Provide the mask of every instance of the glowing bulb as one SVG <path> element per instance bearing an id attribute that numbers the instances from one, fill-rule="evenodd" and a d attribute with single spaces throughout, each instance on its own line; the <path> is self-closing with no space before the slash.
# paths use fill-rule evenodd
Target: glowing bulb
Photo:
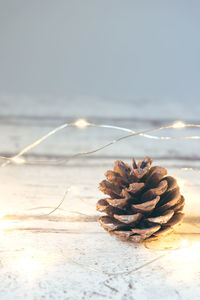
<path id="1" fill-rule="evenodd" d="M 12 262 L 11 266 L 13 270 L 19 273 L 22 277 L 26 276 L 26 278 L 30 281 L 34 281 L 39 275 L 40 277 L 43 270 L 43 264 L 42 266 L 43 261 L 43 258 L 39 252 L 34 249 L 28 248 L 29 249 L 24 249 L 24 251 L 20 252 Z"/>
<path id="2" fill-rule="evenodd" d="M 3 217 L 1 218 L 0 219 L 0 231 L 5 231 L 15 227 L 15 226 L 18 222 L 15 220 L 10 220 L 4 219 Z"/>
<path id="3" fill-rule="evenodd" d="M 177 121 L 173 123 L 172 127 L 175 128 L 184 128 L 185 127 L 185 123 L 182 121 Z"/>
<path id="4" fill-rule="evenodd" d="M 86 121 L 88 120 L 82 119 L 78 119 L 74 124 L 76 127 L 81 129 L 85 128 L 91 124 Z"/>
<path id="5" fill-rule="evenodd" d="M 29 249 L 25 249 L 16 259 L 14 263 L 15 263 L 15 267 L 20 270 L 20 272 L 27 274 L 31 274 L 31 276 L 35 275 L 41 270 L 41 259 L 40 254 L 37 253 L 34 249 L 28 248 Z"/>
<path id="6" fill-rule="evenodd" d="M 25 163 L 25 161 L 22 157 L 16 156 L 14 157 L 13 158 L 12 156 L 11 161 L 17 164 L 21 164 Z"/>
<path id="7" fill-rule="evenodd" d="M 33 248 L 26 248 L 19 251 L 15 251 L 15 256 L 11 256 L 13 257 L 8 262 L 9 269 L 13 272 L 16 272 L 20 277 L 25 278 L 28 282 L 29 283 L 34 283 L 35 280 L 40 277 L 48 270 L 50 270 L 55 262 L 58 260 L 58 256 L 47 252 L 46 251 Z"/>

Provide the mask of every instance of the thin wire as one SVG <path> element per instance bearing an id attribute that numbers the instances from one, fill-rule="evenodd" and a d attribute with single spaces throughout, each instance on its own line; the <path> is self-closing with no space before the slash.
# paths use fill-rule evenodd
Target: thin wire
<path id="1" fill-rule="evenodd" d="M 65 192 L 63 196 L 63 197 L 58 205 L 52 210 L 48 213 L 47 214 L 43 214 L 41 215 L 42 217 L 51 215 L 53 213 L 58 209 L 59 209 L 62 204 L 65 200 L 67 195 L 70 190 L 70 186 Z"/>
<path id="2" fill-rule="evenodd" d="M 182 137 L 156 136 L 152 136 L 145 133 L 150 133 L 167 129 L 176 129 L 175 125 L 173 124 L 166 126 L 164 126 L 137 132 L 127 128 L 110 125 L 102 124 L 86 123 L 87 125 L 86 127 L 90 126 L 94 127 L 103 128 L 113 129 L 123 131 L 130 132 L 130 134 L 118 138 L 114 140 L 95 149 L 89 151 L 79 152 L 67 157 L 67 158 L 55 160 L 50 160 L 52 161 L 47 160 L 35 161 L 27 160 L 23 158 L 19 163 L 28 164 L 35 164 L 39 165 L 52 164 L 58 164 L 65 163 L 74 158 L 85 156 L 95 153 L 109 147 L 114 144 L 131 137 L 137 136 L 141 136 L 152 139 L 167 140 L 171 140 L 194 139 L 200 139 L 200 136 L 186 136 Z M 7 160 L 6 164 L 5 163 L 1 166 L 5 166 L 9 162 L 14 162 L 27 152 L 37 146 L 45 140 L 59 131 L 67 127 L 77 127 L 76 122 L 72 123 L 66 123 L 54 129 L 45 135 L 23 149 L 14 157 L 8 157 L 2 156 L 1 158 Z M 200 124 L 184 124 L 183 128 L 184 127 L 200 127 Z"/>
<path id="3" fill-rule="evenodd" d="M 129 275 L 141 270 L 147 266 L 169 255 L 174 252 L 178 251 L 179 250 L 183 248 L 179 247 L 176 247 L 176 248 L 169 250 L 168 250 L 163 254 L 162 254 L 151 260 L 143 264 L 128 271 L 116 272 L 108 272 L 100 270 L 84 264 L 75 261 L 69 257 L 60 249 L 60 251 L 65 258 L 67 258 L 68 261 L 86 270 L 110 276 L 118 276 Z"/>
<path id="4" fill-rule="evenodd" d="M 66 123 L 54 129 L 42 137 L 37 140 L 33 143 L 29 145 L 22 150 L 16 155 L 17 157 L 21 156 L 25 153 L 27 152 L 31 149 L 35 147 L 41 143 L 49 137 L 53 135 L 59 131 L 69 126 L 71 124 Z"/>
<path id="5" fill-rule="evenodd" d="M 48 138 L 56 133 L 61 130 L 67 127 L 73 125 L 71 124 L 65 123 L 60 126 L 55 128 L 48 133 L 37 140 L 20 151 L 16 156 L 12 157 L 10 157 L 0 156 L 1 160 L 2 159 L 8 160 L 7 161 L 6 165 L 7 164 L 13 160 L 13 158 L 18 158 L 24 154 L 44 141 Z M 25 161 L 24 159 L 24 163 L 27 163 L 26 159 Z M 5 164 L 1 165 L 4 166 L 5 166 Z"/>

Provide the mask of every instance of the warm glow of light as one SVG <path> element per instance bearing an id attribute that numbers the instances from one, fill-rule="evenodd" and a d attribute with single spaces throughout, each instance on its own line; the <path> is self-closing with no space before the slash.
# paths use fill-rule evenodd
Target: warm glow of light
<path id="1" fill-rule="evenodd" d="M 175 121 L 172 126 L 174 128 L 184 128 L 185 127 L 185 123 L 182 121 Z"/>
<path id="2" fill-rule="evenodd" d="M 194 279 L 198 275 L 200 267 L 200 242 L 195 242 L 191 244 L 190 245 L 187 239 L 183 239 L 182 243 L 181 244 L 181 248 L 171 252 L 169 255 L 168 260 L 169 258 L 168 265 L 172 265 L 173 270 L 170 274 L 170 278 L 173 280 L 183 280 L 187 282 Z"/>
<path id="3" fill-rule="evenodd" d="M 12 256 L 12 259 L 9 264 L 9 269 L 17 274 L 24 279 L 30 282 L 34 282 L 34 280 L 42 276 L 43 273 L 47 271 L 50 266 L 56 261 L 57 257 L 55 255 L 47 253 L 46 251 L 33 248 L 27 248 L 17 251 L 15 251 L 15 256 Z"/>
<path id="4" fill-rule="evenodd" d="M 0 217 L 0 232 L 1 230 L 3 231 L 8 229 L 11 228 L 15 227 L 16 223 L 19 223 L 15 220 L 8 220 L 3 218 L 3 217 L 4 216 Z"/>
<path id="5" fill-rule="evenodd" d="M 181 242 L 181 246 L 184 247 L 186 247 L 188 244 L 188 240 L 187 239 L 183 239 Z"/>
<path id="6" fill-rule="evenodd" d="M 176 250 L 175 252 L 170 255 L 175 258 L 178 262 L 185 263 L 190 262 L 194 261 L 193 262 L 197 261 L 196 262 L 200 259 L 200 242 L 194 242 L 192 245 L 188 246 L 188 242 L 187 240 L 183 240 L 182 243 L 183 244 L 181 249 Z"/>
<path id="7" fill-rule="evenodd" d="M 17 164 L 21 164 L 25 163 L 25 161 L 22 157 L 16 156 L 14 157 L 13 158 L 12 156 L 11 161 Z"/>
<path id="8" fill-rule="evenodd" d="M 37 251 L 31 248 L 28 248 L 23 251 L 15 258 L 14 263 L 14 269 L 15 267 L 17 271 L 18 269 L 20 273 L 24 273 L 24 276 L 27 272 L 27 276 L 29 273 L 31 277 L 37 273 L 41 270 L 41 254 Z"/>
<path id="9" fill-rule="evenodd" d="M 76 127 L 81 129 L 85 128 L 91 124 L 89 123 L 88 122 L 88 121 L 84 119 L 78 119 L 74 124 Z"/>

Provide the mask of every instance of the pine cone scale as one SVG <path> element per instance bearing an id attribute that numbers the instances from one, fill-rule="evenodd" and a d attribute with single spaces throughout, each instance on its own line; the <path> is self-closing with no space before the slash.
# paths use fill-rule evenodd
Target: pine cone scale
<path id="1" fill-rule="evenodd" d="M 145 203 L 136 204 L 132 204 L 131 207 L 135 210 L 139 212 L 145 213 L 149 213 L 154 209 L 158 202 L 159 202 L 160 198 L 158 195 L 157 197 L 152 200 L 144 202 Z"/>
<path id="2" fill-rule="evenodd" d="M 185 203 L 185 199 L 182 195 L 181 198 L 179 202 L 173 207 L 172 207 L 174 211 L 182 211 L 184 207 Z"/>
<path id="3" fill-rule="evenodd" d="M 154 224 L 153 226 L 140 229 L 141 228 L 132 228 L 131 230 L 132 232 L 143 236 L 150 235 L 159 230 L 162 227 L 158 224 Z"/>
<path id="4" fill-rule="evenodd" d="M 160 236 L 164 236 L 172 232 L 173 231 L 173 227 L 169 226 L 164 226 L 166 227 L 161 227 L 161 229 L 154 233 L 154 236 L 159 237 Z"/>
<path id="5" fill-rule="evenodd" d="M 176 179 L 171 176 L 167 176 L 163 179 L 166 180 L 168 184 L 168 188 L 167 191 L 169 192 L 179 187 L 178 186 Z"/>
<path id="6" fill-rule="evenodd" d="M 107 207 L 109 206 L 108 201 L 107 203 L 106 199 L 101 199 L 97 202 L 96 206 L 97 210 L 101 212 L 105 212 Z"/>
<path id="7" fill-rule="evenodd" d="M 116 220 L 115 219 L 108 216 L 104 216 L 100 218 L 99 217 L 99 221 L 101 225 L 109 231 L 111 231 L 125 227 L 125 224 L 122 223 Z"/>
<path id="8" fill-rule="evenodd" d="M 162 180 L 158 185 L 157 187 L 149 190 L 142 195 L 142 201 L 145 201 L 152 197 L 152 198 L 158 196 L 160 196 L 166 192 L 168 185 L 166 180 Z"/>
<path id="9" fill-rule="evenodd" d="M 115 214 L 113 215 L 115 219 L 119 220 L 119 221 L 124 223 L 127 224 L 131 224 L 136 222 L 140 220 L 142 216 L 142 214 L 140 213 L 135 213 L 137 214 L 129 215 L 119 215 Z"/>
<path id="10" fill-rule="evenodd" d="M 162 199 L 160 205 L 162 205 L 158 207 L 158 211 L 161 210 L 161 211 L 164 210 L 168 209 L 172 207 L 178 203 L 181 199 L 181 195 L 179 190 L 178 188 L 174 190 L 169 192 L 166 196 Z"/>
<path id="11" fill-rule="evenodd" d="M 127 205 L 127 203 L 129 199 L 130 198 L 125 197 L 127 198 L 122 198 L 116 199 L 118 198 L 111 199 L 107 199 L 107 202 L 112 206 L 118 208 L 122 208 Z"/>
<path id="12" fill-rule="evenodd" d="M 184 214 L 180 212 L 177 213 L 176 212 L 172 218 L 171 218 L 167 224 L 169 226 L 173 226 L 180 222 L 180 220 L 181 222 L 184 216 Z"/>
<path id="13" fill-rule="evenodd" d="M 146 220 L 150 221 L 149 222 L 161 224 L 165 224 L 171 219 L 174 214 L 174 211 L 172 210 L 167 210 L 169 211 L 165 211 L 162 215 L 155 217 L 147 218 Z"/>
<path id="14" fill-rule="evenodd" d="M 146 182 L 147 185 L 155 187 L 167 173 L 167 170 L 164 168 L 157 166 L 155 166 L 153 171 L 147 179 Z"/>
<path id="15" fill-rule="evenodd" d="M 133 183 L 129 185 L 129 187 L 127 191 L 132 194 L 136 194 L 142 190 L 144 187 L 145 185 L 142 181 L 141 183 L 135 182 L 137 183 Z"/>

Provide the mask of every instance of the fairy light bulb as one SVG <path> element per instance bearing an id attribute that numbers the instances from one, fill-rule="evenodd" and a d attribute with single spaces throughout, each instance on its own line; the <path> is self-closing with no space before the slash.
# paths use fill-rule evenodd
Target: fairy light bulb
<path id="1" fill-rule="evenodd" d="M 81 118 L 76 121 L 71 123 L 65 123 L 60 126 L 55 128 L 46 134 L 24 148 L 18 153 L 14 157 L 0 156 L 0 160 L 3 159 L 4 163 L 0 165 L 0 167 L 4 167 L 10 163 L 17 164 L 35 164 L 39 165 L 51 163 L 54 164 L 66 163 L 70 160 L 76 157 L 81 157 L 89 155 L 100 151 L 128 138 L 138 136 L 142 136 L 146 138 L 153 139 L 163 140 L 200 139 L 200 136 L 185 136 L 181 137 L 169 136 L 159 136 L 149 135 L 150 132 L 154 132 L 159 131 L 166 129 L 184 128 L 185 127 L 200 128 L 200 124 L 189 124 L 182 121 L 176 121 L 172 124 L 165 126 L 160 127 L 146 130 L 137 132 L 131 129 L 112 125 L 100 124 L 90 123 L 85 119 Z M 62 159 L 52 160 L 54 161 L 44 160 L 37 161 L 35 160 L 25 160 L 22 156 L 29 151 L 45 141 L 51 136 L 55 135 L 58 132 L 68 127 L 76 127 L 82 129 L 90 126 L 91 127 L 113 129 L 121 131 L 129 132 L 129 134 L 122 137 L 117 138 L 111 141 L 92 150 L 81 152 L 76 153 L 66 157 Z"/>
<path id="2" fill-rule="evenodd" d="M 182 121 L 175 121 L 172 126 L 174 128 L 184 128 L 185 127 L 185 123 Z"/>
<path id="3" fill-rule="evenodd" d="M 78 119 L 74 124 L 77 128 L 83 129 L 90 125 L 90 123 L 88 123 L 88 121 L 84 119 L 80 118 L 82 119 Z"/>
<path id="4" fill-rule="evenodd" d="M 3 216 L 1 219 L 0 217 L 0 239 L 1 237 L 1 232 L 8 230 L 12 228 L 16 228 L 17 224 L 18 226 L 18 221 L 14 220 L 5 219 Z"/>
<path id="5" fill-rule="evenodd" d="M 8 266 L 11 271 L 15 273 L 21 278 L 26 278 L 27 283 L 30 284 L 34 283 L 37 279 L 42 277 L 46 271 L 51 269 L 58 259 L 57 255 L 52 254 L 48 252 L 47 251 L 29 247 L 29 248 L 22 249 L 21 251 L 15 251 L 15 255 L 13 255 L 11 259 L 8 262 Z"/>
<path id="6" fill-rule="evenodd" d="M 11 161 L 17 164 L 21 164 L 25 163 L 25 161 L 22 157 L 16 156 L 14 157 L 13 158 L 12 156 Z"/>

